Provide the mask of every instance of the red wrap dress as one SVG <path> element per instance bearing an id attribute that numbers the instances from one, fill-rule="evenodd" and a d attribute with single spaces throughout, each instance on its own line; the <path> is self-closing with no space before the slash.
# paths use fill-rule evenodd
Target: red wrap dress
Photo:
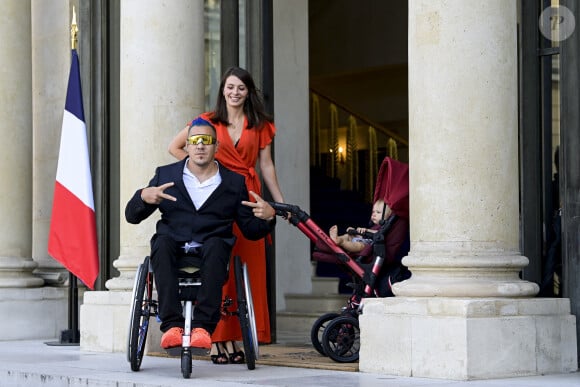
<path id="1" fill-rule="evenodd" d="M 276 129 L 272 123 L 267 123 L 260 129 L 246 129 L 247 121 L 245 117 L 243 130 L 237 145 L 234 144 L 228 132 L 227 126 L 219 123 L 214 125 L 216 129 L 219 145 L 215 156 L 218 161 L 227 168 L 245 176 L 247 189 L 262 195 L 260 179 L 255 168 L 258 159 L 259 151 L 271 143 L 274 137 Z M 251 241 L 244 238 L 238 227 L 234 224 L 234 233 L 237 238 L 231 257 L 238 255 L 247 264 L 252 292 L 258 339 L 259 343 L 271 343 L 271 338 L 268 307 L 265 239 Z M 239 319 L 235 316 L 223 315 L 212 336 L 212 342 L 233 341 L 238 341 L 242 340 Z M 231 311 L 236 310 L 236 293 L 234 277 L 230 272 L 227 283 L 223 286 L 222 298 L 229 297 L 234 300 L 234 305 L 230 307 Z M 210 122 L 210 113 L 204 113 L 200 116 Z M 230 261 L 230 271 L 233 267 L 233 261 Z M 252 196 L 249 201 L 253 201 Z"/>

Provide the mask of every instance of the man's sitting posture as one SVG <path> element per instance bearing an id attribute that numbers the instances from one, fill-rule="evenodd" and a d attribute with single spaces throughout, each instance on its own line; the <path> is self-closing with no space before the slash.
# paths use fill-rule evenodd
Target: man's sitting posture
<path id="1" fill-rule="evenodd" d="M 184 320 L 178 294 L 177 263 L 187 248 L 197 249 L 201 258 L 200 272 L 202 284 L 198 292 L 192 323 L 191 347 L 210 348 L 211 344 L 210 336 L 219 321 L 222 296 L 222 287 L 226 279 L 231 250 L 235 240 L 231 229 L 235 221 L 248 239 L 259 239 L 271 232 L 275 224 L 275 210 L 257 194 L 250 192 L 257 202 L 249 202 L 244 177 L 220 165 L 213 157 L 218 149 L 215 128 L 208 122 L 200 118 L 193 121 L 189 129 L 187 144 L 188 157 L 179 162 L 157 168 L 147 188 L 138 189 L 126 206 L 125 215 L 129 223 L 138 224 L 159 209 L 162 218 L 157 222 L 156 231 L 151 240 L 151 258 L 159 301 L 160 330 L 164 332 L 160 344 L 164 348 L 181 346 Z"/>

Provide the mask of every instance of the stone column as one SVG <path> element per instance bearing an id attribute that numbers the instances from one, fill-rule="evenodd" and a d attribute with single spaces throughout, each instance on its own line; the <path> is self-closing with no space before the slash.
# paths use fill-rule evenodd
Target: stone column
<path id="1" fill-rule="evenodd" d="M 191 118 L 203 111 L 204 103 L 205 56 L 204 51 L 204 8 L 202 0 L 176 0 L 167 4 L 154 0 L 126 0 L 120 6 L 121 41 L 120 46 L 120 99 L 121 103 L 120 142 L 120 195 L 122 215 L 127 202 L 136 190 L 147 185 L 157 166 L 175 161 L 167 151 L 169 141 Z M 106 282 L 109 292 L 86 292 L 81 312 L 81 348 L 100 351 L 125 351 L 130 297 L 136 268 L 149 253 L 149 241 L 154 232 L 158 216 L 154 216 L 137 226 L 128 224 L 124 218 L 120 219 L 121 256 L 113 263 L 121 275 Z M 156 333 L 159 327 L 154 324 L 149 332 Z M 158 340 L 150 340 L 152 345 L 158 345 Z"/>
<path id="2" fill-rule="evenodd" d="M 274 44 L 274 114 L 277 131 L 275 139 L 275 162 L 282 192 L 287 202 L 299 205 L 305 209 L 309 208 L 309 148 L 302 145 L 309 132 L 308 57 L 308 0 L 289 1 L 277 0 L 273 3 Z M 284 310 L 286 306 L 285 295 L 289 293 L 310 293 L 312 289 L 312 265 L 309 260 L 302 258 L 310 256 L 310 241 L 297 231 L 295 227 L 279 219 L 276 228 L 276 305 L 278 310 Z M 277 319 L 278 329 L 283 330 L 293 329 L 282 319 Z M 287 323 L 296 324 L 293 319 Z"/>
<path id="3" fill-rule="evenodd" d="M 20 288 L 41 286 L 44 281 L 32 275 L 32 271 L 37 265 L 31 258 L 30 242 L 32 237 L 31 220 L 31 209 L 32 167 L 30 154 L 32 150 L 31 89 L 32 79 L 30 71 L 25 71 L 31 67 L 30 42 L 30 4 L 16 0 L 9 0 L 0 3 L 0 37 L 4 54 L 0 57 L 1 66 L 0 79 L 2 100 L 10 103 L 0 104 L 0 131 L 4 140 L 1 144 L 2 162 L 0 162 L 0 174 L 5 182 L 0 185 L 0 246 L 0 288 Z"/>
<path id="4" fill-rule="evenodd" d="M 397 298 L 365 301 L 361 324 L 360 370 L 451 379 L 477 379 L 572 371 L 576 368 L 575 319 L 570 313 L 569 300 L 529 299 L 538 293 L 538 285 L 519 279 L 519 273 L 529 260 L 520 254 L 519 248 L 517 20 L 516 0 L 464 1 L 414 0 L 409 2 L 409 106 L 411 250 L 403 262 L 413 271 L 411 279 L 392 286 Z M 387 327 L 384 333 L 370 331 L 377 326 Z"/>
<path id="5" fill-rule="evenodd" d="M 57 261 L 49 256 L 47 248 L 57 167 L 69 69 L 71 60 L 70 26 L 72 11 L 69 7 L 69 1 L 51 2 L 37 0 L 32 2 L 31 10 L 32 24 L 32 86 L 33 92 L 32 108 L 33 146 L 32 159 L 34 174 L 32 191 L 33 215 L 32 254 L 39 267 L 34 272 L 50 285 L 64 285 L 69 278 L 68 271 Z"/>
<path id="6" fill-rule="evenodd" d="M 2 134 L 0 172 L 4 182 L 0 187 L 0 285 L 0 310 L 4 311 L 0 324 L 3 340 L 26 340 L 55 337 L 66 321 L 65 304 L 63 296 L 57 289 L 42 287 L 44 280 L 32 274 L 37 265 L 32 258 L 31 244 L 33 233 L 32 216 L 33 158 L 33 123 L 32 116 L 33 86 L 31 50 L 31 3 L 17 0 L 0 1 L 0 45 L 2 54 L 0 58 L 0 100 L 9 102 L 0 105 L 0 133 Z M 48 132 L 45 141 L 52 136 Z"/>
<path id="7" fill-rule="evenodd" d="M 514 1 L 495 0 L 488 4 L 472 2 L 444 4 L 440 1 L 430 2 L 415 1 L 411 9 L 409 28 L 409 99 L 410 183 L 414 193 L 410 196 L 412 248 L 404 263 L 413 270 L 413 278 L 396 286 L 396 294 L 402 296 L 435 296 L 510 297 L 534 296 L 539 290 L 536 284 L 520 280 L 518 274 L 529 262 L 519 251 L 518 131 L 516 11 Z"/>

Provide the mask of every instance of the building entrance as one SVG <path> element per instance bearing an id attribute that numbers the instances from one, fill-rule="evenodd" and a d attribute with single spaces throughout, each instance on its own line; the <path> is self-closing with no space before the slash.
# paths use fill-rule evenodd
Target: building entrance
<path id="1" fill-rule="evenodd" d="M 519 55 L 520 59 L 520 104 L 521 216 L 522 254 L 529 258 L 530 264 L 523 272 L 525 279 L 536 282 L 541 286 L 540 297 L 562 297 L 570 299 L 572 314 L 578 315 L 580 308 L 580 243 L 579 238 L 580 226 L 576 220 L 580 214 L 580 159 L 577 150 L 580 145 L 579 92 L 579 60 L 580 42 L 576 25 L 580 15 L 577 1 L 536 1 L 520 1 Z"/>

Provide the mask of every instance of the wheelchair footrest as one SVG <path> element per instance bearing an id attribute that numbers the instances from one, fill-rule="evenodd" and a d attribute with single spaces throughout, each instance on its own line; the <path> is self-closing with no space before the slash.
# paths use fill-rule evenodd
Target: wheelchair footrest
<path id="1" fill-rule="evenodd" d="M 180 357 L 181 355 L 182 347 L 180 346 L 177 347 L 167 348 L 166 351 L 169 356 L 174 357 Z"/>
<path id="2" fill-rule="evenodd" d="M 193 356 L 205 357 L 209 355 L 209 350 L 202 348 L 190 347 L 189 350 Z M 168 356 L 173 357 L 180 357 L 183 349 L 181 346 L 177 346 L 179 347 L 174 347 L 165 349 L 166 352 Z"/>

